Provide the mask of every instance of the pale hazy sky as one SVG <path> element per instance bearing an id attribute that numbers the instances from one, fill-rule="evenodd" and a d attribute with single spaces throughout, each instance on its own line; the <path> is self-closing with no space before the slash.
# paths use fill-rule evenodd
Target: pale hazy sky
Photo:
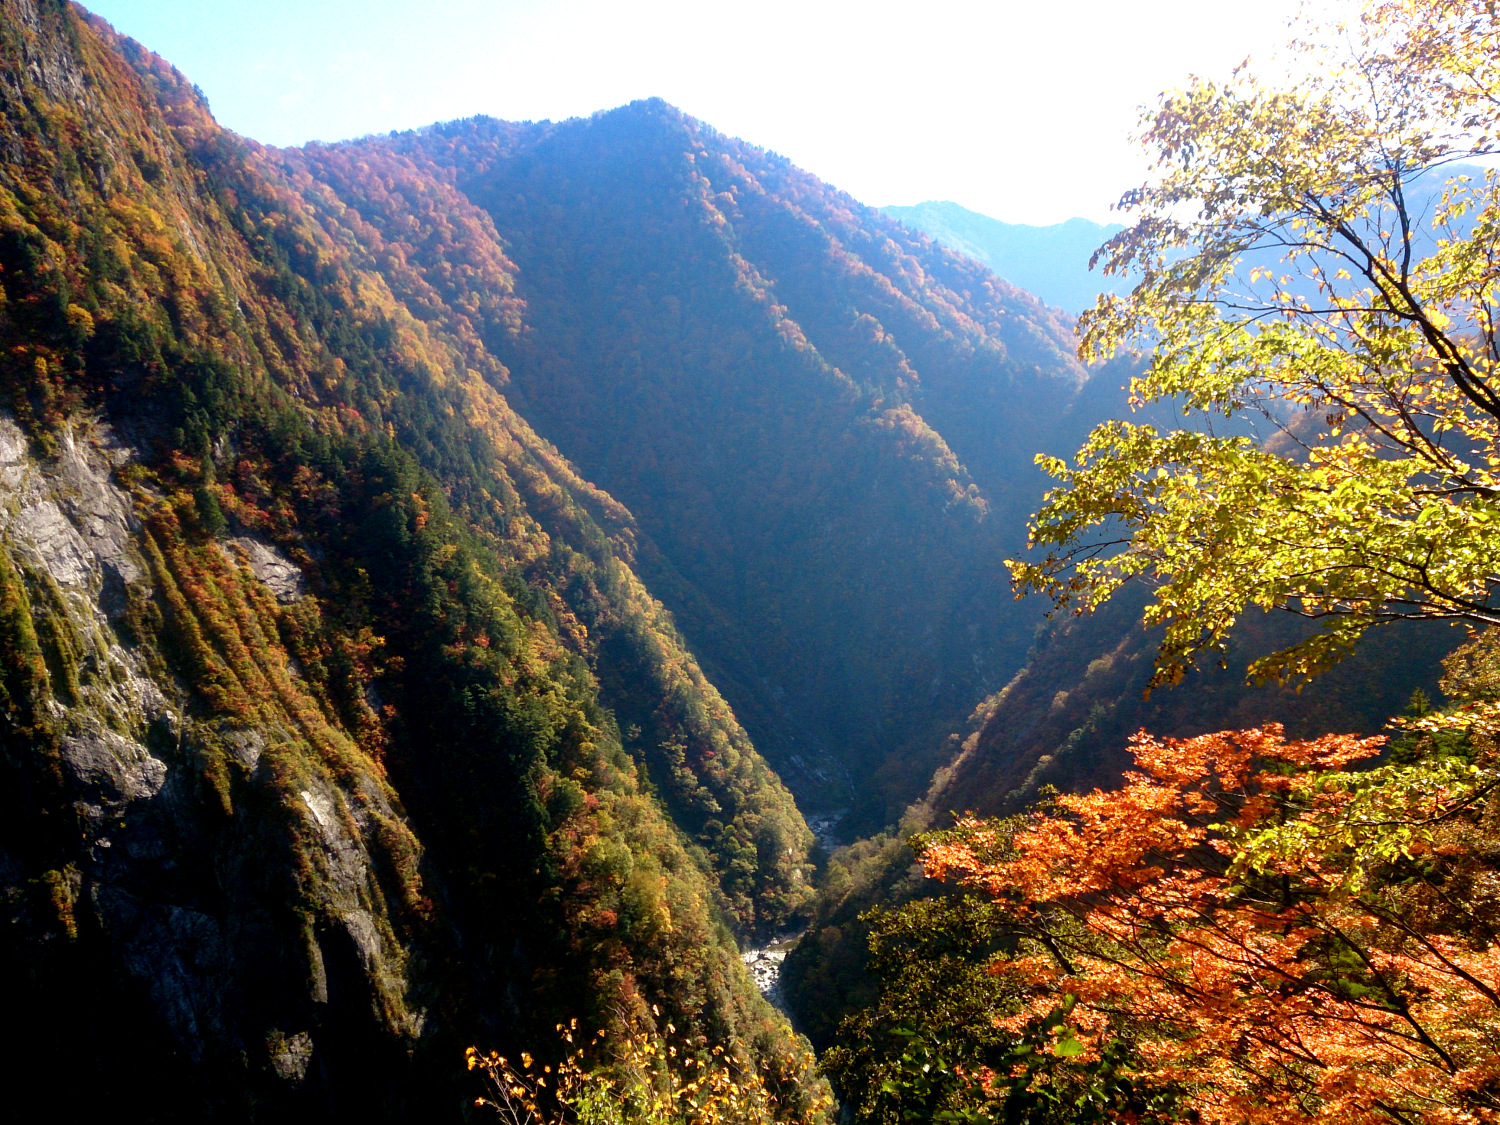
<path id="1" fill-rule="evenodd" d="M 671 0 L 149 0 L 95 0 L 87 6 L 173 63 L 205 91 L 220 122 L 261 141 L 284 145 L 402 129 L 481 112 L 509 119 L 563 119 L 655 94 L 727 133 L 775 150 L 869 204 L 882 205 L 946 198 L 1006 221 L 1046 224 L 1075 215 L 1110 221 L 1109 204 L 1141 178 L 1143 163 L 1128 139 L 1139 106 L 1192 73 L 1224 76 L 1249 53 L 1261 57 L 1283 41 L 1298 0 L 1082 0 L 1072 3 L 773 0 L 733 5 Z"/>

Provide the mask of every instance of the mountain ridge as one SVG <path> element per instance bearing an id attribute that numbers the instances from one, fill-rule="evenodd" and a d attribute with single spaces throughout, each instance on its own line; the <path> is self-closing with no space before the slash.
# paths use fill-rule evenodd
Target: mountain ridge
<path id="1" fill-rule="evenodd" d="M 20 424 L 7 434 L 3 717 L 5 947 L 14 1017 L 32 1030 L 12 1077 L 31 1088 L 53 1076 L 174 1118 L 282 1116 L 321 1105 L 378 1119 L 464 1103 L 458 1051 L 467 1041 L 542 1046 L 556 1016 L 653 1022 L 651 1001 L 753 1065 L 801 1065 L 740 965 L 728 928 L 771 926 L 799 899 L 807 828 L 628 566 L 629 513 L 581 481 L 493 390 L 505 377 L 464 324 L 396 269 L 372 270 L 371 246 L 316 207 L 253 146 L 217 129 L 190 85 L 157 58 L 65 5 L 17 0 L 3 9 L 5 143 L 0 214 L 6 404 Z M 648 778 L 598 697 L 625 684 L 651 700 L 652 734 L 692 755 L 677 775 Z M 306 591 L 281 602 L 251 565 L 267 551 Z M 719 811 L 705 846 L 667 813 L 698 801 Z M 483 270 L 504 315 L 503 265 Z M 114 1046 L 79 1066 L 83 1038 Z M 629 677 L 609 674 L 615 650 L 634 663 Z M 588 512 L 612 526 L 619 552 Z"/>
<path id="2" fill-rule="evenodd" d="M 1109 237 L 1125 228 L 1118 223 L 1102 224 L 1076 217 L 1055 224 L 1039 225 L 1006 223 L 949 201 L 927 201 L 912 205 L 881 207 L 883 212 L 928 235 L 949 248 L 984 263 L 1002 278 L 1075 315 L 1092 306 L 1100 292 L 1122 292 L 1129 286 L 1121 280 L 1104 276 L 1090 267 L 1091 256 Z"/>
<path id="3" fill-rule="evenodd" d="M 822 497 L 861 471 L 818 467 L 844 443 L 896 445 L 899 464 L 922 465 L 942 522 L 968 510 L 981 535 L 1000 538 L 978 550 L 986 565 L 953 562 L 981 580 L 969 597 L 987 609 L 933 610 L 968 624 L 1012 616 L 1009 600 L 988 580 L 1039 486 L 1029 446 L 1048 410 L 1043 364 L 1060 373 L 1053 400 L 1069 401 L 1087 377 L 1072 356 L 1065 320 L 956 256 L 923 245 L 886 220 L 774 156 L 719 135 L 663 103 L 650 101 L 528 131 L 480 118 L 347 145 L 348 152 L 394 147 L 409 158 L 420 151 L 488 214 L 523 266 L 519 277 L 538 316 L 535 359 L 510 364 L 531 417 L 591 477 L 625 498 L 690 587 L 672 604 L 690 634 L 755 637 L 744 615 L 768 622 L 783 612 L 755 599 L 735 610 L 746 582 L 768 584 L 780 604 L 826 600 L 837 593 L 787 589 L 787 564 L 817 573 L 842 566 L 843 544 L 873 522 L 851 513 L 848 492 L 827 518 L 852 530 L 812 536 L 817 565 L 803 564 L 783 546 L 735 544 L 727 526 L 775 529 L 780 519 L 762 508 L 740 509 L 758 448 L 778 458 L 787 440 L 805 451 L 798 468 L 768 461 L 756 499 L 793 490 L 780 511 L 834 503 Z M 750 660 L 712 645 L 697 647 L 782 770 L 806 754 L 796 744 L 830 725 L 810 711 L 862 707 L 850 686 L 824 685 L 825 703 L 803 698 L 789 717 L 800 733 L 790 735 L 775 693 L 797 691 L 783 683 L 756 687 L 757 671 L 796 661 L 817 627 L 825 628 L 824 650 L 851 651 L 836 634 L 863 615 L 854 605 L 825 626 L 806 618 Z M 738 383 L 737 364 L 783 375 L 805 400 L 795 417 L 765 407 L 766 386 Z M 581 351 L 574 326 L 582 306 L 646 358 Z M 750 301 L 743 314 L 694 303 L 716 275 Z M 672 460 L 644 465 L 642 448 L 603 445 L 610 432 L 646 433 L 669 424 L 643 448 Z M 916 657 L 923 665 L 896 678 L 946 681 L 959 661 Z M 775 561 L 771 575 L 723 573 L 712 560 Z M 568 257 L 551 257 L 556 225 L 586 214 L 590 225 L 568 229 Z M 940 721 L 901 737 L 915 754 L 941 736 Z M 626 151 L 652 154 L 610 178 L 597 171 Z M 895 482 L 883 490 L 919 512 L 931 504 Z M 687 528 L 709 534 L 718 545 L 706 556 L 703 543 L 671 545 Z M 820 741 L 825 747 L 854 739 L 843 716 Z M 631 363 L 652 371 L 652 399 L 625 373 Z M 651 201 L 681 192 L 683 211 L 662 215 Z M 911 569 L 944 583 L 932 561 L 913 557 Z M 897 613 L 915 613 L 894 590 L 879 601 Z M 640 167 L 653 168 L 654 188 L 631 187 Z M 758 429 L 765 418 L 780 435 L 769 449 Z M 710 272 L 688 284 L 677 262 Z M 904 512 L 872 518 L 876 527 L 908 520 Z M 797 287 L 818 262 L 818 288 Z M 865 577 L 841 585 L 864 588 L 891 579 Z M 1009 675 L 1008 663 L 986 674 L 997 684 Z M 675 389 L 664 395 L 658 385 L 670 371 Z M 907 799 L 893 794 L 882 817 Z M 598 233 L 628 241 L 628 253 Z M 966 711 L 955 695 L 946 714 Z M 882 224 L 868 233 L 853 218 Z M 974 691 L 960 673 L 958 692 Z M 1028 420 L 1021 435 L 1009 418 Z"/>

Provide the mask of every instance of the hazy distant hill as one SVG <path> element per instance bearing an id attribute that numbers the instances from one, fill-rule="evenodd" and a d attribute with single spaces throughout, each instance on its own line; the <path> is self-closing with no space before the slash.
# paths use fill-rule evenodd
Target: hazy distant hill
<path id="1" fill-rule="evenodd" d="M 886 214 L 929 235 L 947 247 L 986 264 L 1003 279 L 1074 315 L 1091 305 L 1099 292 L 1121 290 L 1120 281 L 1089 270 L 1089 260 L 1095 249 L 1123 227 L 1119 224 L 1101 225 L 1079 217 L 1046 227 L 1005 223 L 948 201 L 929 201 L 910 206 L 888 206 L 880 209 Z"/>
<path id="2" fill-rule="evenodd" d="M 908 206 L 884 206 L 881 212 L 931 237 L 944 246 L 983 263 L 1003 279 L 1048 303 L 1076 315 L 1093 304 L 1100 291 L 1124 292 L 1129 286 L 1088 267 L 1090 258 L 1106 239 L 1125 228 L 1119 224 L 1102 225 L 1080 217 L 1045 226 L 1006 223 L 948 201 L 928 201 Z M 1475 165 L 1456 165 L 1430 174 L 1410 187 L 1416 215 L 1431 216 L 1449 176 L 1460 174 L 1483 178 L 1484 170 Z M 1418 223 L 1419 246 L 1426 246 L 1427 223 Z M 1246 265 L 1269 264 L 1276 259 L 1251 256 Z M 1458 219 L 1460 233 L 1468 220 Z"/>

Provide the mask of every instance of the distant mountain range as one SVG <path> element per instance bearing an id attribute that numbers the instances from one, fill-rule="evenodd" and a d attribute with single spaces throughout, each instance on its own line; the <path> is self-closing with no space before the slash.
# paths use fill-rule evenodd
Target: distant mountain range
<path id="1" fill-rule="evenodd" d="M 1093 304 L 1099 292 L 1124 290 L 1122 281 L 1088 269 L 1091 256 L 1104 241 L 1124 228 L 1119 224 L 1102 225 L 1079 217 L 1045 227 L 1006 223 L 947 201 L 928 201 L 909 206 L 885 206 L 880 210 L 910 227 L 925 233 L 943 245 L 987 265 L 1002 279 L 1075 316 Z"/>

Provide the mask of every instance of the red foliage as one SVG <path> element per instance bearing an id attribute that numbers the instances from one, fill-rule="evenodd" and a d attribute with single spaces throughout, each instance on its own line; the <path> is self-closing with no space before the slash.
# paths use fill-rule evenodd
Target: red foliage
<path id="1" fill-rule="evenodd" d="M 1073 995 L 1080 1036 L 1093 1053 L 1111 1036 L 1131 1036 L 1143 1078 L 1186 1090 L 1186 1107 L 1206 1122 L 1484 1122 L 1500 1120 L 1500 958 L 1491 917 L 1464 888 L 1493 879 L 1492 782 L 1484 769 L 1449 762 L 1344 773 L 1345 765 L 1376 753 L 1384 739 L 1334 735 L 1287 742 L 1279 725 L 1179 740 L 1137 735 L 1132 743 L 1138 766 L 1119 790 L 1059 798 L 1010 834 L 999 824 L 969 820 L 928 844 L 921 858 L 929 876 L 957 880 L 1013 905 L 1016 922 L 1032 940 L 1010 965 L 1034 987 L 1034 1002 L 1006 1024 L 1019 1029 Z"/>

